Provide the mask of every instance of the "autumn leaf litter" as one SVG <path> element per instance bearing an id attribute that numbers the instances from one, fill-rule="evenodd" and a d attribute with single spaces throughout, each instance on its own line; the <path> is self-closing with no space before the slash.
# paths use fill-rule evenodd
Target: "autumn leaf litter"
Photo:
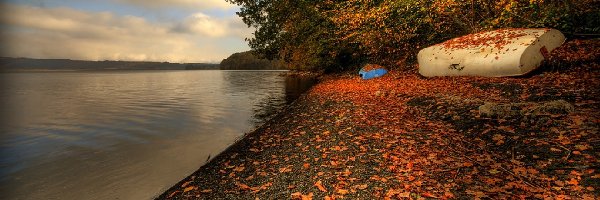
<path id="1" fill-rule="evenodd" d="M 499 198 L 503 199 L 526 198 L 573 198 L 594 199 L 600 197 L 600 154 L 599 118 L 600 79 L 598 69 L 596 43 L 590 46 L 583 57 L 592 59 L 555 71 L 536 72 L 529 77 L 513 78 L 450 77 L 424 78 L 412 73 L 393 72 L 381 78 L 365 81 L 353 75 L 326 76 L 312 89 L 270 121 L 161 195 L 160 199 L 346 199 Z M 548 109 L 538 113 L 524 112 L 503 116 L 481 116 L 478 108 L 487 103 L 510 105 L 514 103 L 528 103 L 512 108 L 518 110 L 561 100 L 573 106 L 574 110 Z M 578 51 L 567 44 L 555 60 L 573 63 L 570 53 Z"/>

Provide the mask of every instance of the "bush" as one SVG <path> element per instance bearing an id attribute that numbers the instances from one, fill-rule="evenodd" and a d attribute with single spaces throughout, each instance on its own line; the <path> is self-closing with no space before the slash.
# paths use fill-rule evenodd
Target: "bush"
<path id="1" fill-rule="evenodd" d="M 265 58 L 280 58 L 288 62 L 291 69 L 323 69 L 327 71 L 340 71 L 358 68 L 361 64 L 366 62 L 383 64 L 392 68 L 411 70 L 404 64 L 416 61 L 416 52 L 422 48 L 461 35 L 499 28 L 514 27 L 546 27 L 558 29 L 568 36 L 583 34 L 599 34 L 600 30 L 599 2 L 594 0 L 568 1 L 540 0 L 334 0 L 322 1 L 302 0 L 290 1 L 268 0 L 257 1 L 249 0 L 228 0 L 243 7 L 239 14 L 248 25 L 257 28 L 254 37 L 249 39 L 250 46 Z"/>

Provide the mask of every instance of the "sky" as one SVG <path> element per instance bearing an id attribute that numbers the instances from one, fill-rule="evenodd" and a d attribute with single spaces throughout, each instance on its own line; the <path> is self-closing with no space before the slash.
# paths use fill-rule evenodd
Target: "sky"
<path id="1" fill-rule="evenodd" d="M 0 0 L 0 56 L 7 57 L 50 58 L 85 60 L 159 61 L 160 62 L 186 63 L 195 62 L 218 63 L 233 53 L 250 50 L 245 39 L 251 37 L 253 30 L 247 27 L 235 13 L 240 8 L 223 0 Z"/>

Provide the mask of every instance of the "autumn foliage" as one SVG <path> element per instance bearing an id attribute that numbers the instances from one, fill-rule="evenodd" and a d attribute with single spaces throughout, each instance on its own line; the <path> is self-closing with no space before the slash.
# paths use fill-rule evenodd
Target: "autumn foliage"
<path id="1" fill-rule="evenodd" d="M 241 6 L 242 10 L 238 13 L 248 25 L 257 28 L 253 38 L 248 38 L 250 46 L 262 55 L 271 58 L 280 58 L 287 61 L 290 68 L 297 69 L 315 68 L 336 71 L 347 69 L 356 69 L 363 63 L 378 63 L 395 68 L 404 69 L 410 68 L 406 61 L 414 61 L 416 53 L 421 48 L 459 36 L 497 28 L 556 28 L 571 38 L 579 34 L 600 34 L 600 2 L 592 0 L 570 1 L 526 0 L 501 0 L 497 1 L 483 0 L 345 0 L 310 1 L 306 0 L 289 1 L 269 0 L 256 1 L 252 0 L 228 0 Z"/>
<path id="2" fill-rule="evenodd" d="M 165 199 L 399 199 L 598 199 L 600 195 L 600 134 L 600 98 L 600 73 L 598 41 L 584 41 L 574 40 L 559 48 L 551 55 L 558 60 L 570 59 L 579 65 L 556 72 L 549 68 L 525 78 L 443 77 L 425 78 L 413 73 L 393 71 L 380 78 L 364 80 L 354 74 L 327 75 L 304 96 L 284 110 L 279 115 L 162 195 Z M 480 114 L 480 106 L 488 103 L 507 104 L 526 101 L 528 105 L 543 105 L 553 101 L 567 102 L 573 109 L 548 109 L 540 113 L 524 112 L 518 115 L 500 116 L 487 116 Z M 582 57 L 570 57 L 577 54 L 587 55 Z"/>

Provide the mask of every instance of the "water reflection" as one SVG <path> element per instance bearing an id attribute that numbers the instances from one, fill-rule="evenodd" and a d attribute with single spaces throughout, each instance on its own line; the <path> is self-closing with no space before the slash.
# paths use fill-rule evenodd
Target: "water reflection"
<path id="1" fill-rule="evenodd" d="M 6 126 L 0 127 L 0 176 L 0 192 L 8 198 L 38 199 L 147 199 L 165 189 L 202 165 L 209 155 L 214 155 L 226 148 L 235 138 L 252 129 L 255 124 L 263 121 L 310 86 L 311 80 L 294 80 L 279 76 L 279 72 L 189 71 L 134 71 L 122 72 L 14 73 L 0 74 L 6 85 L 0 89 L 0 102 L 4 103 L 1 115 Z"/>

